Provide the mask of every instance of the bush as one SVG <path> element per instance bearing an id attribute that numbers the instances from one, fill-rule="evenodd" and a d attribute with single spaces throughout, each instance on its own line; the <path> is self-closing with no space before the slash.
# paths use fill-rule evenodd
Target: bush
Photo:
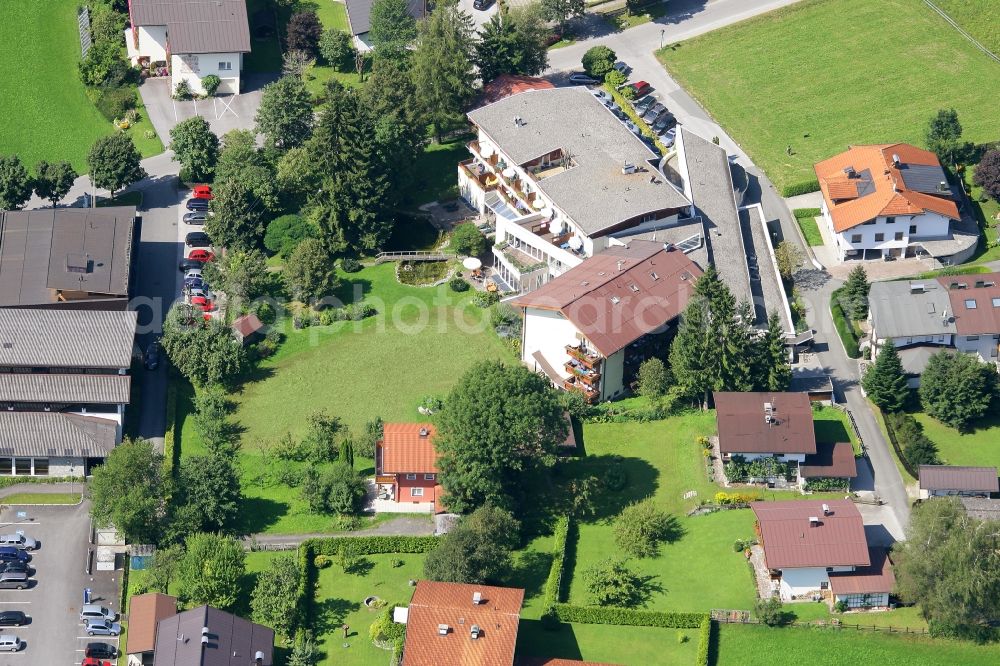
<path id="1" fill-rule="evenodd" d="M 361 536 L 357 537 L 335 537 L 308 539 L 300 546 L 318 555 L 334 556 L 344 547 L 350 548 L 355 555 L 370 555 L 399 553 L 408 554 L 427 553 L 434 549 L 440 541 L 437 537 L 429 536 Z"/>
<path id="2" fill-rule="evenodd" d="M 625 626 L 642 626 L 685 629 L 701 629 L 710 616 L 706 613 L 651 611 L 636 610 L 628 608 L 610 607 L 606 608 L 573 606 L 566 604 L 555 604 L 553 608 L 559 620 L 568 623 L 597 624 Z"/>
<path id="3" fill-rule="evenodd" d="M 360 271 L 363 267 L 361 263 L 356 259 L 347 257 L 340 260 L 340 269 L 346 273 L 355 273 Z"/>
<path id="4" fill-rule="evenodd" d="M 762 499 L 760 495 L 752 493 L 743 493 L 735 492 L 731 493 L 721 492 L 717 492 L 714 496 L 715 503 L 724 506 L 744 506 L 754 501 L 758 501 Z"/>
<path id="5" fill-rule="evenodd" d="M 699 637 L 698 652 L 696 662 L 696 666 L 708 666 L 709 660 L 709 652 L 711 641 L 712 622 L 709 615 L 705 615 L 703 618 L 699 627 Z"/>
<path id="6" fill-rule="evenodd" d="M 676 520 L 668 513 L 660 509 L 649 499 L 626 507 L 614 521 L 614 529 L 615 541 L 620 550 L 633 557 L 654 557 L 659 552 L 659 544 L 675 535 L 677 529 Z"/>
<path id="7" fill-rule="evenodd" d="M 583 571 L 582 575 L 588 591 L 591 603 L 602 606 L 629 607 L 639 605 L 644 601 L 643 580 L 639 575 L 627 567 L 624 561 L 613 559 L 606 559 L 595 564 Z"/>
<path id="8" fill-rule="evenodd" d="M 782 190 L 782 197 L 790 197 L 815 192 L 820 190 L 818 180 L 814 179 L 813 180 L 805 181 L 785 186 Z"/>
<path id="9" fill-rule="evenodd" d="M 193 92 L 187 80 L 180 80 L 175 86 L 173 96 L 177 100 L 190 100 L 193 96 Z"/>
<path id="10" fill-rule="evenodd" d="M 615 52 L 606 46 L 596 46 L 589 49 L 582 58 L 582 64 L 587 75 L 602 82 L 608 72 L 613 70 L 613 66 L 617 58 Z"/>
<path id="11" fill-rule="evenodd" d="M 466 222 L 456 226 L 452 232 L 450 240 L 450 245 L 458 254 L 476 257 L 480 255 L 484 252 L 486 245 L 486 238 L 472 222 Z"/>
<path id="12" fill-rule="evenodd" d="M 849 483 L 848 479 L 828 477 L 820 477 L 816 478 L 808 479 L 805 484 L 805 490 L 810 491 L 841 491 L 846 492 L 849 488 Z"/>
<path id="13" fill-rule="evenodd" d="M 834 611 L 838 613 L 843 613 L 847 611 L 848 607 L 847 603 L 843 600 L 838 600 L 834 605 Z"/>
<path id="14" fill-rule="evenodd" d="M 405 564 L 404 561 L 398 558 L 392 558 L 390 561 L 390 565 L 394 568 L 399 568 L 403 566 Z"/>
<path id="15" fill-rule="evenodd" d="M 604 76 L 604 82 L 609 86 L 617 90 L 627 82 L 627 77 L 622 73 L 616 70 L 611 70 Z"/>
<path id="16" fill-rule="evenodd" d="M 128 112 L 135 109 L 137 101 L 135 88 L 129 86 L 109 87 L 101 88 L 95 101 L 95 105 L 98 110 L 107 120 L 112 121 L 125 117 Z"/>
<path id="17" fill-rule="evenodd" d="M 840 303 L 840 298 L 842 294 L 842 289 L 837 289 L 831 294 L 830 308 L 834 324 L 845 348 L 847 355 L 852 358 L 859 358 L 861 354 L 855 332 Z"/>
<path id="18" fill-rule="evenodd" d="M 314 558 L 314 564 L 317 569 L 323 569 L 328 568 L 333 565 L 333 560 L 329 556 L 323 555 L 319 555 Z"/>
<path id="19" fill-rule="evenodd" d="M 468 282 L 461 278 L 457 277 L 450 280 L 449 285 L 450 289 L 455 292 L 464 292 L 469 290 L 470 286 Z"/>
<path id="20" fill-rule="evenodd" d="M 544 599 L 547 604 L 553 605 L 562 601 L 563 595 L 563 580 L 567 546 L 571 532 L 575 527 L 570 516 L 561 516 L 557 521 L 554 531 L 553 557 L 549 572 L 544 589 Z"/>
<path id="21" fill-rule="evenodd" d="M 221 84 L 221 78 L 213 74 L 203 78 L 201 82 L 207 96 L 214 96 Z"/>
<path id="22" fill-rule="evenodd" d="M 781 601 L 778 597 L 771 597 L 765 600 L 758 600 L 755 604 L 755 613 L 760 621 L 768 626 L 779 626 L 785 623 L 786 619 L 782 609 L 783 605 Z"/>
<path id="23" fill-rule="evenodd" d="M 500 298 L 499 292 L 479 291 L 472 297 L 472 303 L 477 306 L 485 309 L 499 302 Z"/>

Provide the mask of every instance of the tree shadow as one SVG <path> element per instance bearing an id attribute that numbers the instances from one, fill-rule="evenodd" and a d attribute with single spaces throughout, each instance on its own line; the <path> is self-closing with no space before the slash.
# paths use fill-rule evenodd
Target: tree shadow
<path id="1" fill-rule="evenodd" d="M 315 635 L 320 636 L 340 629 L 349 613 L 355 612 L 361 608 L 361 603 L 338 598 L 328 598 L 316 603 L 314 607 L 314 614 L 313 629 Z"/>
<path id="2" fill-rule="evenodd" d="M 353 277 L 349 277 L 342 280 L 338 286 L 331 294 L 332 298 L 344 305 L 363 301 L 366 296 L 370 294 L 373 288 L 373 281 L 363 278 Z"/>
<path id="3" fill-rule="evenodd" d="M 814 423 L 816 441 L 820 443 L 828 443 L 847 442 L 851 441 L 846 427 L 841 421 L 823 420 L 816 420 Z"/>
<path id="4" fill-rule="evenodd" d="M 359 557 L 353 561 L 344 569 L 344 573 L 352 575 L 362 576 L 367 576 L 372 571 L 375 566 L 375 562 L 369 558 Z"/>
<path id="5" fill-rule="evenodd" d="M 263 532 L 269 527 L 275 525 L 283 517 L 289 513 L 290 504 L 270 499 L 253 497 L 244 497 L 241 503 L 239 516 L 236 524 L 238 533 L 248 535 Z"/>
<path id="6" fill-rule="evenodd" d="M 686 531 L 679 519 L 675 515 L 670 515 L 667 520 L 664 531 L 661 534 L 661 542 L 671 544 L 679 540 L 685 536 Z"/>
<path id="7" fill-rule="evenodd" d="M 536 657 L 556 658 L 581 661 L 582 655 L 575 634 L 573 624 L 563 623 L 552 629 L 545 628 L 540 620 L 526 619 L 522 618 L 519 622 L 516 651 L 517 655 L 530 655 Z M 544 663 L 544 659 L 539 658 L 535 660 L 523 660 L 527 663 Z"/>
<path id="8" fill-rule="evenodd" d="M 664 594 L 668 591 L 659 580 L 657 575 L 638 576 L 640 585 L 630 605 L 640 606 L 644 607 L 651 601 L 654 594 Z"/>
<path id="9" fill-rule="evenodd" d="M 538 596 L 542 593 L 550 570 L 553 557 L 551 553 L 541 553 L 533 551 L 522 552 L 515 563 L 510 576 L 510 582 L 525 589 L 525 598 L 529 599 Z"/>

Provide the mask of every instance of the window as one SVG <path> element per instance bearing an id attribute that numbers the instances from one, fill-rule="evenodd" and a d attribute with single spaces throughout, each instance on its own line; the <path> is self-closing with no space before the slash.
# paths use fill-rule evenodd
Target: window
<path id="1" fill-rule="evenodd" d="M 424 488 L 420 487 L 415 487 L 410 489 L 412 497 L 422 497 L 424 494 Z"/>
<path id="2" fill-rule="evenodd" d="M 910 225 L 909 228 L 909 235 L 913 235 L 917 233 L 917 226 L 915 225 Z"/>
<path id="3" fill-rule="evenodd" d="M 31 458 L 15 458 L 14 462 L 15 472 L 16 475 L 31 475 Z"/>
<path id="4" fill-rule="evenodd" d="M 885 218 L 885 223 L 888 224 L 894 224 L 896 221 L 895 217 L 891 216 L 889 216 Z"/>
<path id="5" fill-rule="evenodd" d="M 827 581 L 822 581 L 820 584 L 820 588 L 821 590 L 825 590 L 829 589 L 829 582 Z"/>
<path id="6" fill-rule="evenodd" d="M 975 335 L 971 336 L 966 336 L 966 341 L 978 341 L 980 337 L 979 335 Z"/>
<path id="7" fill-rule="evenodd" d="M 413 474 L 406 474 L 406 480 L 416 480 L 417 476 L 415 473 Z"/>
<path id="8" fill-rule="evenodd" d="M 13 471 L 12 459 L 8 457 L 0 458 L 0 475 L 11 475 Z"/>
<path id="9" fill-rule="evenodd" d="M 829 572 L 833 572 L 833 567 L 826 567 L 826 571 Z"/>
<path id="10" fill-rule="evenodd" d="M 965 307 L 968 309 L 977 309 L 977 303 L 975 299 L 965 299 L 964 304 L 965 302 Z"/>
<path id="11" fill-rule="evenodd" d="M 232 61 L 220 61 L 218 64 L 218 71 L 232 71 Z"/>
<path id="12" fill-rule="evenodd" d="M 37 476 L 47 476 L 49 473 L 49 460 L 46 458 L 34 458 L 34 474 Z"/>
<path id="13" fill-rule="evenodd" d="M 894 240 L 897 241 L 902 241 L 904 238 L 904 233 L 902 232 L 895 232 L 894 236 Z"/>
<path id="14" fill-rule="evenodd" d="M 424 480 L 435 480 L 435 474 L 431 473 L 432 474 L 424 474 Z"/>
<path id="15" fill-rule="evenodd" d="M 885 234 L 883 233 L 876 233 L 875 236 L 875 242 L 883 242 L 885 239 Z"/>
<path id="16" fill-rule="evenodd" d="M 860 234 L 852 234 L 851 239 L 851 243 L 861 243 L 862 241 L 862 235 Z"/>

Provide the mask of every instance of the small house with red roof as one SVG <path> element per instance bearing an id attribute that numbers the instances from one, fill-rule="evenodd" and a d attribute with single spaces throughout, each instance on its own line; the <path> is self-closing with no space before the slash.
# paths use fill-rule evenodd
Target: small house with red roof
<path id="1" fill-rule="evenodd" d="M 439 512 L 441 488 L 438 481 L 437 454 L 432 443 L 436 432 L 434 425 L 429 423 L 386 423 L 383 427 L 383 437 L 376 445 L 375 460 L 376 476 L 375 481 L 376 491 L 375 512 Z"/>

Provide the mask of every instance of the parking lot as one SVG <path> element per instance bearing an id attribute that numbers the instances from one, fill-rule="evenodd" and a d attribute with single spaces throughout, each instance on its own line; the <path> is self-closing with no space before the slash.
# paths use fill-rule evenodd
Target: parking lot
<path id="1" fill-rule="evenodd" d="M 90 520 L 87 502 L 73 506 L 2 506 L 0 513 L 0 534 L 20 530 L 40 543 L 39 549 L 32 553 L 30 586 L 24 590 L 8 589 L 0 590 L 0 610 L 21 610 L 30 619 L 26 627 L 0 627 L 0 633 L 17 635 L 26 645 L 20 651 L 0 653 L 0 666 L 81 664 L 86 643 L 99 641 L 118 646 L 118 637 L 88 637 L 79 618 L 85 587 L 92 589 L 92 601 L 119 611 L 118 583 L 120 571 L 86 573 L 90 540 Z"/>

